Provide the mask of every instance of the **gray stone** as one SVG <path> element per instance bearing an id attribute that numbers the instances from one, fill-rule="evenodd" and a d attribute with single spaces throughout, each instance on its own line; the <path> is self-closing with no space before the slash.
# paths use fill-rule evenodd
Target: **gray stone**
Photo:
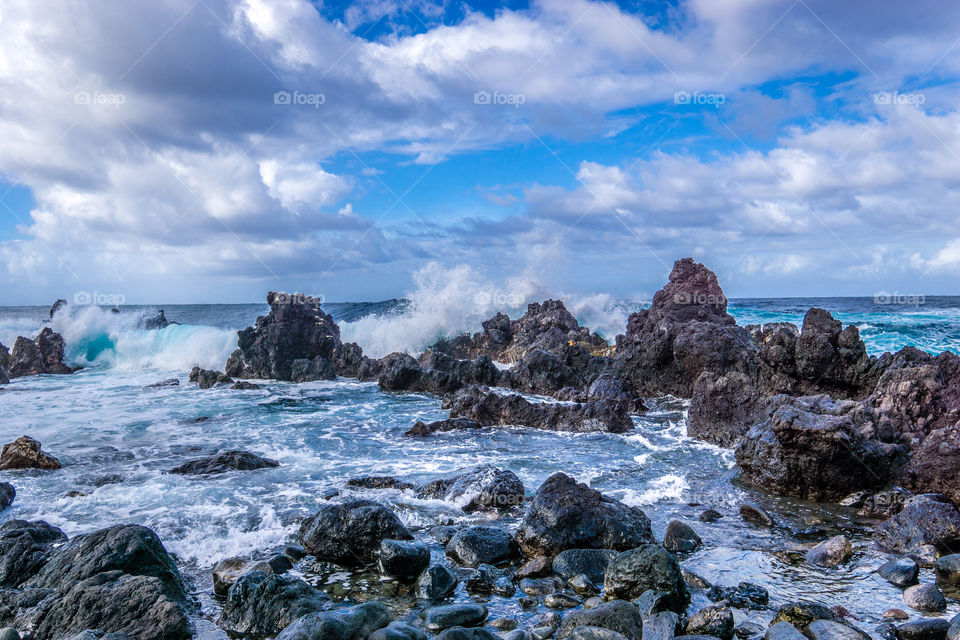
<path id="1" fill-rule="evenodd" d="M 934 566 L 938 580 L 946 584 L 952 585 L 956 585 L 960 584 L 960 553 L 943 556 L 936 560 Z"/>
<path id="2" fill-rule="evenodd" d="M 608 566 L 604 581 L 607 597 L 620 598 L 636 598 L 648 590 L 652 590 L 666 593 L 669 609 L 683 614 L 690 599 L 679 565 L 673 555 L 658 545 L 648 544 L 619 554 Z"/>
<path id="3" fill-rule="evenodd" d="M 643 619 L 638 608 L 631 603 L 621 600 L 613 600 L 599 605 L 591 609 L 571 612 L 565 616 L 557 632 L 557 639 L 562 640 L 571 637 L 577 627 L 588 626 L 599 627 L 611 630 L 621 634 L 630 640 L 642 640 L 643 632 Z"/>
<path id="4" fill-rule="evenodd" d="M 452 627 L 476 626 L 482 624 L 488 616 L 488 610 L 484 605 L 464 603 L 465 604 L 455 604 L 435 606 L 427 609 L 421 613 L 427 629 L 435 633 Z"/>
<path id="5" fill-rule="evenodd" d="M 672 552 L 691 552 L 697 549 L 701 545 L 702 541 L 696 532 L 687 524 L 678 520 L 673 520 L 669 524 L 665 533 L 663 544 L 664 548 Z"/>
<path id="6" fill-rule="evenodd" d="M 519 554 L 517 543 L 511 535 L 505 531 L 495 527 L 473 526 L 459 531 L 446 546 L 446 555 L 463 566 L 470 567 L 475 567 L 481 564 L 488 564 L 495 565 L 515 559 Z"/>
<path id="7" fill-rule="evenodd" d="M 458 579 L 447 567 L 441 564 L 432 564 L 419 577 L 416 584 L 416 593 L 418 597 L 432 601 L 442 600 L 452 595 L 457 587 Z"/>
<path id="8" fill-rule="evenodd" d="M 724 606 L 710 606 L 702 609 L 690 617 L 687 622 L 685 630 L 687 635 L 710 635 L 718 637 L 722 640 L 732 640 L 734 633 L 734 619 L 732 610 Z"/>
<path id="9" fill-rule="evenodd" d="M 806 640 L 806 637 L 794 626 L 788 622 L 783 621 L 775 623 L 768 628 L 765 635 L 765 640 Z"/>
<path id="10" fill-rule="evenodd" d="M 895 633 L 898 640 L 945 640 L 950 625 L 950 621 L 940 618 L 924 618 L 917 620 L 904 623 L 895 627 Z"/>
<path id="11" fill-rule="evenodd" d="M 810 640 L 870 640 L 870 636 L 862 631 L 846 624 L 827 620 L 815 620 L 808 625 L 807 635 Z"/>
<path id="12" fill-rule="evenodd" d="M 852 555 L 852 548 L 848 539 L 842 535 L 838 535 L 820 543 L 815 546 L 806 553 L 806 560 L 811 565 L 829 568 L 836 568 L 848 560 Z"/>
<path id="13" fill-rule="evenodd" d="M 879 575 L 895 586 L 903 588 L 913 585 L 917 583 L 920 568 L 917 562 L 911 558 L 907 557 L 901 557 L 889 561 L 880 566 L 877 571 Z"/>
<path id="14" fill-rule="evenodd" d="M 681 628 L 679 616 L 675 612 L 669 611 L 652 614 L 643 620 L 642 640 L 672 640 L 677 633 L 681 632 Z"/>
<path id="15" fill-rule="evenodd" d="M 938 613 L 946 610 L 946 601 L 943 595 L 936 586 L 929 584 L 921 584 L 907 588 L 903 593 L 904 601 L 912 608 L 919 611 L 927 613 Z"/>
<path id="16" fill-rule="evenodd" d="M 586 574 L 594 583 L 602 583 L 609 562 L 618 555 L 616 551 L 605 549 L 569 549 L 559 553 L 554 557 L 552 565 L 553 571 L 565 579 L 569 579 L 577 575 Z"/>
<path id="17" fill-rule="evenodd" d="M 275 640 L 318 640 L 324 638 L 343 640 L 366 640 L 373 637 L 373 634 L 385 628 L 391 620 L 390 613 L 381 602 L 368 602 L 332 611 L 312 612 L 298 618 L 277 636 Z M 423 640 L 424 636 L 421 631 L 418 635 L 409 636 L 404 634 L 386 637 L 398 640 Z"/>

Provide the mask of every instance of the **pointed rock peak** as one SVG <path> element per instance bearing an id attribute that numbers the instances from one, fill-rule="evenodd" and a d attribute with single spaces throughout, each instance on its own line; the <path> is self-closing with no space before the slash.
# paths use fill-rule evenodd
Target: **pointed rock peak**
<path id="1" fill-rule="evenodd" d="M 675 262 L 668 284 L 655 294 L 652 303 L 651 310 L 654 314 L 669 316 L 678 320 L 708 320 L 729 322 L 727 312 L 727 299 L 718 281 L 716 274 L 701 263 L 697 263 L 691 258 L 683 258 Z"/>

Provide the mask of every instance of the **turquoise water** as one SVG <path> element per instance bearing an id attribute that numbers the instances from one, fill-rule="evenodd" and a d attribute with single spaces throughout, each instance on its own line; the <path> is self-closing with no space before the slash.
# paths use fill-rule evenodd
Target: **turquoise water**
<path id="1" fill-rule="evenodd" d="M 0 472 L 18 491 L 16 502 L 0 518 L 44 519 L 72 535 L 121 522 L 137 522 L 154 528 L 178 559 L 204 605 L 197 622 L 205 637 L 224 637 L 211 623 L 219 607 L 210 596 L 209 570 L 216 561 L 235 555 L 263 555 L 293 540 L 299 518 L 315 511 L 328 491 L 340 489 L 347 478 L 368 475 L 395 475 L 416 483 L 490 462 L 517 472 L 530 494 L 550 474 L 560 469 L 628 503 L 644 507 L 660 536 L 671 518 L 680 517 L 694 524 L 706 546 L 683 560 L 685 565 L 720 585 L 734 585 L 744 580 L 767 586 L 775 604 L 802 596 L 844 606 L 866 622 L 875 622 L 886 608 L 904 606 L 899 592 L 871 572 L 886 558 L 869 544 L 869 526 L 849 512 L 766 496 L 736 483 L 732 453 L 685 437 L 685 403 L 661 399 L 627 434 L 559 434 L 514 428 L 439 435 L 421 440 L 401 436 L 415 421 L 444 417 L 438 399 L 421 394 L 384 394 L 375 384 L 344 380 L 303 384 L 267 382 L 260 391 L 200 390 L 186 381 L 193 364 L 221 368 L 236 343 L 236 330 L 253 322 L 264 305 L 165 306 L 167 318 L 185 323 L 154 332 L 134 328 L 144 309 L 126 308 L 119 315 L 92 306 L 52 323 L 66 338 L 69 359 L 88 368 L 71 376 L 41 376 L 18 379 L 0 391 L 0 443 L 28 433 L 65 464 L 61 472 Z M 811 304 L 827 307 L 845 322 L 857 323 L 872 353 L 909 344 L 933 351 L 960 346 L 958 298 L 937 298 L 919 307 L 877 305 L 867 299 L 733 301 L 730 309 L 740 323 L 800 320 Z M 365 330 L 381 349 L 416 348 L 434 329 L 414 330 L 416 315 L 360 318 L 356 305 L 325 305 L 342 320 L 343 335 L 364 345 Z M 278 468 L 199 479 L 165 474 L 166 470 L 197 456 L 239 447 L 279 460 Z M 466 515 L 442 501 L 420 501 L 408 493 L 388 491 L 365 495 L 390 502 L 407 525 L 422 532 L 434 524 L 477 521 L 489 515 Z M 855 540 L 856 556 L 841 570 L 815 569 L 805 565 L 793 546 L 842 530 Z M 0 341 L 9 346 L 14 335 L 36 335 L 47 315 L 47 308 L 0 308 Z M 744 524 L 735 513 L 745 497 L 762 502 L 777 513 L 783 526 L 773 533 Z M 525 616 L 513 601 L 492 598 L 494 613 Z M 699 523 L 697 514 L 709 505 L 725 515 L 714 524 Z M 149 390 L 143 386 L 174 376 L 181 386 Z M 323 584 L 327 578 L 300 567 L 306 578 Z M 385 340 L 391 326 L 400 327 L 395 344 Z M 616 326 L 615 310 L 601 315 L 608 326 Z M 516 515 L 501 518 L 501 526 L 516 527 Z"/>

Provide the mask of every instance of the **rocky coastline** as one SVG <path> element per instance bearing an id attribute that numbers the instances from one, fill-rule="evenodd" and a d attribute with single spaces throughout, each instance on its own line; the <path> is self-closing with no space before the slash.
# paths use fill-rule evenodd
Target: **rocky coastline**
<path id="1" fill-rule="evenodd" d="M 238 347 L 220 372 L 194 368 L 188 380 L 203 389 L 253 390 L 262 379 L 298 383 L 348 378 L 375 383 L 385 392 L 436 395 L 449 418 L 411 424 L 407 438 L 435 438 L 446 431 L 521 428 L 574 433 L 628 433 L 653 399 L 669 396 L 689 402 L 688 437 L 731 450 L 741 482 L 769 494 L 857 509 L 873 526 L 874 544 L 891 558 L 875 572 L 903 592 L 903 608 L 876 612 L 885 622 L 868 626 L 824 602 L 819 592 L 773 607 L 768 591 L 754 584 L 714 585 L 684 568 L 685 556 L 704 544 L 699 534 L 716 517 L 704 509 L 698 522 L 670 521 L 659 540 L 646 512 L 582 484 L 559 469 L 538 487 L 526 487 L 514 473 L 491 464 L 424 484 L 383 476 L 356 478 L 301 523 L 295 540 L 274 556 L 223 560 L 211 572 L 219 613 L 213 623 L 233 639 L 451 640 L 642 640 L 763 638 L 767 640 L 960 640 L 960 618 L 945 615 L 960 586 L 960 357 L 948 352 L 933 355 L 911 348 L 870 357 L 855 325 L 845 327 L 825 309 L 810 308 L 802 324 L 736 325 L 715 273 L 688 258 L 678 261 L 650 307 L 632 315 L 612 346 L 578 322 L 559 300 L 534 303 L 515 321 L 500 313 L 484 323 L 479 333 L 443 339 L 420 355 L 396 353 L 377 360 L 364 356 L 360 345 L 342 342 L 339 326 L 312 298 L 270 291 L 269 313 L 239 333 Z M 9 520 L 0 526 L 0 631 L 1 639 L 174 640 L 197 637 L 198 596 L 153 530 L 126 523 L 71 538 L 44 521 Z M 18 338 L 11 351 L 0 345 L 0 384 L 28 375 L 67 374 L 63 338 L 47 327 L 34 339 Z M 418 499 L 444 499 L 482 520 L 424 529 L 403 525 L 389 499 L 354 498 L 349 487 L 391 497 L 397 490 Z M 190 461 L 168 471 L 196 480 L 225 473 L 256 473 L 279 463 L 238 448 Z M 57 474 L 62 462 L 26 435 L 2 447 L 0 470 Z M 845 534 L 816 538 L 803 550 L 805 562 L 826 572 L 842 567 L 855 551 Z M 379 586 L 362 597 L 346 597 L 331 584 L 308 579 L 311 573 L 375 576 Z M 749 525 L 775 531 L 777 515 L 746 502 L 738 510 Z M 487 602 L 491 596 L 510 599 L 531 616 L 491 618 Z M 16 501 L 15 483 L 0 483 L 0 511 Z M 766 626 L 742 620 L 745 612 L 761 612 Z M 937 580 L 920 583 L 920 568 L 932 569 Z M 451 597 L 462 584 L 468 599 Z"/>

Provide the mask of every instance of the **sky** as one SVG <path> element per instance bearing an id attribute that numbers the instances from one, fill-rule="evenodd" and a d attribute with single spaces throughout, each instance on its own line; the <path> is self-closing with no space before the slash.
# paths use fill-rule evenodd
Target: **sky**
<path id="1" fill-rule="evenodd" d="M 535 281 L 542 290 L 646 298 L 663 284 L 675 259 L 689 255 L 715 269 L 730 297 L 960 294 L 960 11 L 948 0 L 637 0 L 624 1 L 546 0 L 465 3 L 442 0 L 362 0 L 348 4 L 303 0 L 0 0 L 0 305 L 39 304 L 91 292 L 135 303 L 261 302 L 267 289 L 298 291 L 332 300 L 375 300 L 404 295 L 428 272 L 433 279 L 468 270 L 491 282 Z"/>

